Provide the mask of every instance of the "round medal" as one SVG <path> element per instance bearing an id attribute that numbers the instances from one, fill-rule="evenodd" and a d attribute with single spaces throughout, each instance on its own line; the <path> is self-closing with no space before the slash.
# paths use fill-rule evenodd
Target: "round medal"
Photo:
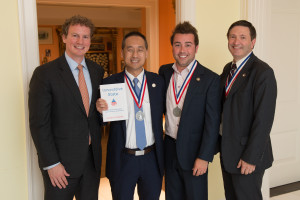
<path id="1" fill-rule="evenodd" d="M 143 112 L 139 110 L 136 114 L 135 116 L 138 121 L 143 121 L 144 119 L 144 113 Z"/>
<path id="2" fill-rule="evenodd" d="M 173 111 L 173 115 L 176 117 L 180 117 L 181 115 L 181 110 L 178 106 L 174 108 Z"/>

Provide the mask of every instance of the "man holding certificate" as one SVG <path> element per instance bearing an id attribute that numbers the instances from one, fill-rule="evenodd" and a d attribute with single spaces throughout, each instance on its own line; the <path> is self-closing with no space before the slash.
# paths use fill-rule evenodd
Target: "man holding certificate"
<path id="1" fill-rule="evenodd" d="M 173 56 L 176 61 L 175 63 L 165 65 L 160 68 L 159 74 L 163 76 L 165 80 L 165 85 L 168 86 L 166 98 L 166 133 L 165 142 L 166 194 L 166 200 L 203 200 L 207 199 L 207 171 L 208 163 L 211 162 L 214 156 L 218 135 L 220 119 L 220 101 L 219 76 L 210 70 L 201 65 L 195 58 L 198 48 L 198 39 L 197 30 L 187 21 L 176 26 L 171 37 L 171 42 L 173 50 Z"/>
<path id="2" fill-rule="evenodd" d="M 123 200 L 133 199 L 134 191 L 136 184 L 138 185 L 138 192 L 140 199 L 151 200 L 158 200 L 160 195 L 164 167 L 163 160 L 163 137 L 162 118 L 164 110 L 165 93 L 164 82 L 162 78 L 158 75 L 144 70 L 143 66 L 146 60 L 148 52 L 148 46 L 145 36 L 138 32 L 133 32 L 126 34 L 122 42 L 122 50 L 121 55 L 125 62 L 125 70 L 120 73 L 112 75 L 104 80 L 102 84 L 114 84 L 125 83 L 125 89 L 126 93 L 125 98 L 127 102 L 128 112 L 128 120 L 112 121 L 111 124 L 107 148 L 106 175 L 109 179 L 111 187 L 112 195 L 114 200 Z M 108 109 L 108 104 L 115 104 L 119 102 L 111 102 L 106 99 L 98 99 L 97 104 L 97 110 L 101 113 Z"/>

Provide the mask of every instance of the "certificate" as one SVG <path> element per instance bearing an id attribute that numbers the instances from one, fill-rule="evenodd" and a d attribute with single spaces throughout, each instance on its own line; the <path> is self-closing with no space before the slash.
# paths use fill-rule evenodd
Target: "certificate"
<path id="1" fill-rule="evenodd" d="M 128 119 L 128 114 L 125 85 L 124 83 L 120 83 L 118 84 L 114 84 L 100 85 L 100 95 L 102 99 L 106 100 L 106 101 L 108 105 L 108 110 L 104 111 L 103 112 L 103 120 L 104 122 L 115 121 L 124 120 Z"/>

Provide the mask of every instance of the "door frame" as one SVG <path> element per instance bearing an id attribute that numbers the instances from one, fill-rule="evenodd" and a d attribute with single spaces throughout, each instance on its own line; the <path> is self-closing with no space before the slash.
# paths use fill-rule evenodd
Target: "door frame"
<path id="1" fill-rule="evenodd" d="M 38 166 L 36 150 L 32 141 L 29 128 L 28 107 L 28 96 L 29 82 L 33 72 L 36 67 L 39 66 L 39 57 L 38 34 L 37 13 L 36 9 L 37 1 L 39 4 L 58 5 L 69 5 L 92 6 L 115 6 L 138 7 L 145 8 L 146 12 L 146 35 L 150 47 L 149 50 L 149 57 L 147 69 L 150 71 L 157 71 L 159 64 L 159 35 L 158 0 L 133 0 L 129 1 L 124 4 L 122 0 L 102 0 L 101 3 L 95 0 L 90 0 L 82 2 L 79 0 L 71 0 L 66 3 L 62 3 L 57 0 L 48 1 L 40 0 L 18 0 L 19 27 L 20 35 L 21 62 L 22 64 L 23 88 L 25 111 L 26 135 L 26 146 L 27 168 L 28 199 L 33 200 L 38 200 L 43 198 L 43 186 L 42 177 Z"/>

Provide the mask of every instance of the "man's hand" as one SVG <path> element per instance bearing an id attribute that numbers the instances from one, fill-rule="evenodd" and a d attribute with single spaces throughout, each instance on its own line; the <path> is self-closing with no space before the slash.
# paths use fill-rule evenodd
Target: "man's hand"
<path id="1" fill-rule="evenodd" d="M 58 164 L 58 165 L 52 168 L 47 170 L 52 184 L 55 188 L 56 186 L 59 187 L 61 189 L 66 187 L 68 184 L 68 180 L 67 182 L 66 176 L 70 176 L 66 171 L 63 165 L 62 164 Z"/>
<path id="2" fill-rule="evenodd" d="M 195 161 L 194 166 L 192 170 L 193 170 L 193 176 L 197 176 L 205 174 L 207 172 L 208 162 L 208 161 L 203 160 L 199 158 L 198 157 Z"/>
<path id="3" fill-rule="evenodd" d="M 106 101 L 103 99 L 99 98 L 96 103 L 96 105 L 97 111 L 101 113 L 102 115 L 102 112 L 108 109 L 108 105 Z"/>
<path id="4" fill-rule="evenodd" d="M 257 166 L 248 163 L 240 159 L 239 164 L 238 162 L 237 168 L 241 168 L 241 174 L 247 175 L 253 173 L 255 171 L 255 167 Z"/>

